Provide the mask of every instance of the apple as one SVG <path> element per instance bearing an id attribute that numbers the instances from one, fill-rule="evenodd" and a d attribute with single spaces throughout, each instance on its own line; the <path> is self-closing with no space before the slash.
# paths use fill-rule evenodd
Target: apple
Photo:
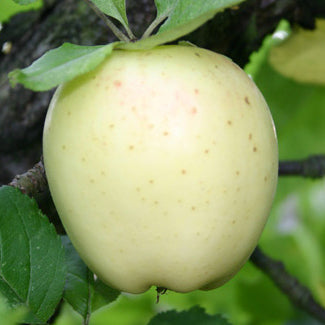
<path id="1" fill-rule="evenodd" d="M 255 247 L 269 215 L 277 183 L 278 165 L 277 141 L 273 121 L 266 102 L 254 83 L 237 65 L 223 55 L 192 46 L 170 45 L 147 50 L 129 51 L 117 50 L 96 69 L 60 86 L 51 101 L 44 128 L 44 161 L 51 194 L 67 233 L 82 258 L 92 271 L 105 283 L 124 292 L 141 293 L 155 286 L 179 292 L 189 292 L 197 289 L 208 290 L 218 287 L 235 275 L 247 260 Z"/>

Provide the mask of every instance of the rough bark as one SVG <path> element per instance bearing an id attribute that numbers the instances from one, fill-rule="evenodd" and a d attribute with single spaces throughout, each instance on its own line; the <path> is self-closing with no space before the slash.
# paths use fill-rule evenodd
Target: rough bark
<path id="1" fill-rule="evenodd" d="M 6 41 L 12 45 L 9 53 L 0 53 L 0 184 L 9 182 L 15 174 L 21 173 L 29 168 L 38 161 L 41 153 L 41 139 L 43 123 L 47 107 L 53 91 L 35 93 L 18 86 L 11 88 L 8 82 L 7 76 L 8 72 L 18 67 L 25 67 L 48 50 L 56 47 L 67 41 L 82 45 L 104 44 L 115 40 L 113 35 L 100 20 L 82 0 L 44 0 L 44 6 L 41 10 L 20 14 L 11 19 L 4 27 L 0 34 L 0 49 Z M 241 66 L 247 62 L 249 55 L 259 47 L 264 37 L 273 31 L 281 19 L 286 18 L 293 24 L 297 23 L 307 28 L 314 28 L 314 17 L 325 16 L 325 5 L 323 0 L 312 0 L 308 1 L 296 0 L 247 0 L 239 6 L 225 11 L 193 33 L 183 38 L 200 46 L 223 53 L 230 57 Z M 127 2 L 130 25 L 137 36 L 141 35 L 155 15 L 154 0 L 131 0 Z"/>

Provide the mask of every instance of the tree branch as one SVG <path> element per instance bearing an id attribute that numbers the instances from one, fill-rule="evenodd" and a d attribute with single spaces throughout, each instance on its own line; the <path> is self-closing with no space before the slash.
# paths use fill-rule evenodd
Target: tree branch
<path id="1" fill-rule="evenodd" d="M 65 234 L 65 231 L 57 212 L 50 194 L 44 168 L 43 161 L 41 160 L 30 169 L 26 172 L 20 175 L 15 176 L 14 178 L 8 185 L 19 189 L 23 193 L 29 196 L 34 198 L 37 202 L 39 207 L 42 211 L 49 219 L 55 227 L 58 234 Z"/>
<path id="2" fill-rule="evenodd" d="M 290 300 L 294 305 L 303 310 L 309 314 L 323 323 L 325 323 L 325 309 L 320 305 L 315 300 L 310 292 L 306 287 L 299 283 L 297 279 L 292 276 L 286 271 L 282 262 L 274 260 L 266 255 L 257 247 L 250 258 L 250 261 L 257 267 L 267 274 L 276 285 Z"/>
<path id="3" fill-rule="evenodd" d="M 287 176 L 291 175 L 307 177 L 314 178 L 320 178 L 325 176 L 325 155 L 314 155 L 302 160 L 279 161 L 279 176 Z M 36 196 L 40 193 L 48 191 L 48 186 L 45 174 L 44 166 L 42 161 L 40 161 L 32 168 L 26 172 L 20 175 L 16 175 L 9 185 L 19 188 L 22 192 L 32 197 Z"/>
<path id="4" fill-rule="evenodd" d="M 16 175 L 14 179 L 8 184 L 21 190 L 21 192 L 27 195 L 33 197 L 37 197 L 41 193 L 48 192 L 48 185 L 47 180 L 45 174 L 44 166 L 42 161 L 40 161 L 32 168 L 23 174 L 19 175 Z"/>
<path id="5" fill-rule="evenodd" d="M 302 160 L 298 160 L 280 161 L 279 166 L 279 176 L 300 176 L 308 178 L 321 178 L 325 176 L 325 155 L 314 155 Z"/>

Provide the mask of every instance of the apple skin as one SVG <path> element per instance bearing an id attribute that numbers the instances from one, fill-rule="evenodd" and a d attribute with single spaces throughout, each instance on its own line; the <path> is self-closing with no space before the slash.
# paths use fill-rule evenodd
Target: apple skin
<path id="1" fill-rule="evenodd" d="M 128 51 L 117 50 L 96 69 L 59 87 L 51 102 L 44 127 L 44 162 L 50 189 L 56 207 L 71 241 L 89 268 L 110 286 L 129 293 L 143 293 L 153 285 L 179 292 L 189 292 L 197 289 L 206 290 L 218 287 L 234 276 L 247 260 L 255 247 L 269 215 L 277 183 L 278 165 L 277 141 L 273 121 L 264 98 L 249 77 L 227 57 L 196 47 L 171 45 L 158 47 L 150 50 Z"/>

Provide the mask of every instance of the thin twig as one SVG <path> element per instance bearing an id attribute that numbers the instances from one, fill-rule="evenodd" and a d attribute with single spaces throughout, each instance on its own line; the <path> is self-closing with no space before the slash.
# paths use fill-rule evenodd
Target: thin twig
<path id="1" fill-rule="evenodd" d="M 286 294 L 286 295 L 294 305 L 303 310 L 313 317 L 313 318 L 317 319 L 323 323 L 325 323 L 325 309 L 319 304 L 315 300 L 308 288 L 299 283 L 297 279 L 296 279 L 285 270 L 283 263 L 275 260 L 271 258 L 266 255 L 257 247 L 250 258 L 250 260 L 255 266 L 259 268 L 270 277 L 280 290 Z"/>
<path id="2" fill-rule="evenodd" d="M 118 39 L 125 42 L 130 42 L 130 39 L 116 27 L 114 23 L 94 5 L 91 1 L 92 0 L 84 0 L 105 23 L 111 30 Z"/>
<path id="3" fill-rule="evenodd" d="M 279 166 L 279 176 L 300 176 L 308 178 L 321 178 L 325 176 L 325 155 L 314 155 L 302 160 L 286 161 L 280 161 Z"/>

